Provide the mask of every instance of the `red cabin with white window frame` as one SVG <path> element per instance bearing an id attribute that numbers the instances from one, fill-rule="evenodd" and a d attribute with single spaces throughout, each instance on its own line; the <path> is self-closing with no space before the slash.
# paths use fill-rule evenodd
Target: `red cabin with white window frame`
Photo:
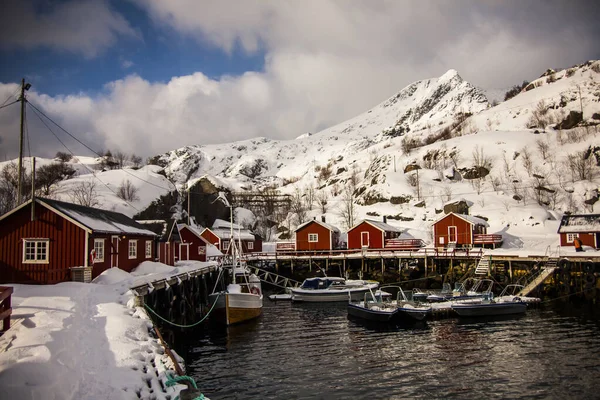
<path id="1" fill-rule="evenodd" d="M 329 250 L 338 249 L 340 245 L 340 230 L 334 226 L 314 220 L 302 224 L 295 230 L 295 245 L 296 251 L 319 250 Z"/>
<path id="2" fill-rule="evenodd" d="M 184 260 L 207 261 L 207 246 L 211 244 L 201 235 L 201 231 L 197 228 L 184 224 L 177 224 L 180 241 L 179 247 L 176 251 L 176 256 L 177 260 Z"/>
<path id="3" fill-rule="evenodd" d="M 348 238 L 348 249 L 359 249 L 363 248 L 378 249 L 384 248 L 389 240 L 396 239 L 400 236 L 401 230 L 388 224 L 384 218 L 384 222 L 366 219 L 365 219 L 350 229 L 347 234 Z"/>
<path id="4" fill-rule="evenodd" d="M 92 267 L 92 278 L 112 267 L 117 267 L 129 272 L 145 260 L 153 261 L 155 256 L 155 233 L 128 217 L 120 213 L 49 199 L 38 198 L 26 202 L 0 217 L 0 282 L 50 284 L 71 280 L 70 267 Z"/>
<path id="5" fill-rule="evenodd" d="M 259 236 L 254 234 L 249 230 L 237 224 L 231 226 L 230 222 L 216 218 L 211 228 L 204 228 L 201 233 L 201 236 L 205 238 L 208 242 L 216 246 L 222 253 L 226 253 L 228 251 L 230 242 L 232 235 L 236 243 L 241 243 L 241 253 L 247 253 L 262 252 L 262 238 Z"/>
<path id="6" fill-rule="evenodd" d="M 577 236 L 584 246 L 589 246 L 595 248 L 600 248 L 600 214 L 575 214 L 563 216 L 558 231 L 560 238 L 560 246 L 574 246 L 574 240 Z"/>
<path id="7" fill-rule="evenodd" d="M 483 219 L 469 215 L 457 214 L 451 212 L 438 220 L 433 224 L 434 242 L 434 247 L 447 248 L 455 248 L 484 247 L 488 245 L 495 248 L 502 244 L 502 235 L 498 234 L 487 234 L 488 223 Z"/>

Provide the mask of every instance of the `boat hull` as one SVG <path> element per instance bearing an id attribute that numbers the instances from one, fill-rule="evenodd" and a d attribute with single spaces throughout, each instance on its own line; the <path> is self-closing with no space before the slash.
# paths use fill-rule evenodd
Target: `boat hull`
<path id="1" fill-rule="evenodd" d="M 397 309 L 376 309 L 372 307 L 365 307 L 362 305 L 350 303 L 348 305 L 348 314 L 349 316 L 371 321 L 380 322 L 388 322 L 393 319 L 393 318 L 397 312 Z"/>
<path id="2" fill-rule="evenodd" d="M 511 303 L 505 302 L 507 303 L 491 303 L 469 304 L 453 304 L 452 309 L 460 316 L 467 317 L 488 316 L 521 314 L 526 312 L 527 306 L 525 303 L 517 302 Z"/>
<path id="3" fill-rule="evenodd" d="M 431 311 L 431 308 L 423 308 L 425 309 L 417 308 L 413 308 L 399 307 L 398 310 L 398 316 L 403 317 L 408 320 L 423 321 Z"/>
<path id="4" fill-rule="evenodd" d="M 217 321 L 228 325 L 232 325 L 253 319 L 259 317 L 262 313 L 262 304 L 263 296 L 250 293 L 230 293 L 222 292 L 209 295 L 210 304 L 214 304 L 213 312 Z"/>
<path id="5" fill-rule="evenodd" d="M 297 288 L 291 289 L 291 300 L 297 302 L 339 302 L 358 301 L 363 300 L 366 293 L 370 293 L 371 290 L 375 290 L 378 286 L 377 282 L 360 288 L 356 288 L 336 290 L 322 289 L 305 289 Z"/>

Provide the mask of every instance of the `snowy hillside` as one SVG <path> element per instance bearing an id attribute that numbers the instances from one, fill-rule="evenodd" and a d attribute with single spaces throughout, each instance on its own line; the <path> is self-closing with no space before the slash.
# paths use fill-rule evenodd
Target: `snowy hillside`
<path id="1" fill-rule="evenodd" d="M 453 69 L 439 78 L 415 82 L 380 104 L 356 117 L 317 133 L 300 133 L 295 140 L 275 141 L 263 137 L 216 145 L 191 145 L 154 157 L 151 165 L 137 170 L 130 169 L 96 172 L 96 177 L 108 185 L 97 183 L 102 199 L 101 206 L 132 215 L 175 187 L 180 193 L 202 182 L 210 182 L 211 187 L 230 192 L 264 192 L 272 189 L 289 196 L 302 207 L 283 216 L 255 215 L 259 224 L 271 220 L 291 231 L 303 221 L 320 215 L 343 231 L 363 218 L 379 219 L 387 216 L 388 223 L 405 229 L 404 235 L 420 238 L 431 244 L 431 223 L 439 218 L 444 204 L 463 198 L 472 203 L 470 214 L 488 218 L 488 233 L 503 233 L 506 248 L 544 248 L 558 244 L 556 231 L 563 212 L 597 212 L 600 147 L 596 137 L 600 120 L 600 62 L 594 61 L 562 71 L 551 72 L 532 82 L 518 95 L 491 108 L 482 92 L 462 79 Z M 129 205 L 111 192 L 127 178 L 139 189 L 139 199 Z M 95 180 L 94 176 L 79 169 L 79 177 L 62 182 L 55 195 L 67 200 L 72 187 L 82 180 Z M 273 240 L 286 229 L 259 232 L 268 240 Z M 177 216 L 186 214 L 181 196 Z M 583 109 L 583 122 L 574 114 Z"/>

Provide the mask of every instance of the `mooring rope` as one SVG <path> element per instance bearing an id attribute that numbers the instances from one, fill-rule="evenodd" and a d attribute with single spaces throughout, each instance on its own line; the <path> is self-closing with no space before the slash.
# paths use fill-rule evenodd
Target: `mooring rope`
<path id="1" fill-rule="evenodd" d="M 143 306 L 161 320 L 173 326 L 175 326 L 181 328 L 191 328 L 197 326 L 206 320 L 209 316 L 215 307 L 218 300 L 222 292 L 219 292 L 217 297 L 213 303 L 210 309 L 204 317 L 199 321 L 193 324 L 189 325 L 183 325 L 170 321 L 166 319 L 161 316 L 149 306 L 146 304 Z"/>
<path id="2" fill-rule="evenodd" d="M 171 374 L 167 373 L 168 380 L 164 383 L 167 387 L 171 387 L 182 382 L 190 382 L 194 389 L 198 389 L 194 379 L 191 377 L 185 375 L 183 376 L 172 376 Z M 200 395 L 195 397 L 194 400 L 205 400 L 205 396 L 201 393 Z M 174 400 L 179 400 L 179 395 L 174 398 Z"/>

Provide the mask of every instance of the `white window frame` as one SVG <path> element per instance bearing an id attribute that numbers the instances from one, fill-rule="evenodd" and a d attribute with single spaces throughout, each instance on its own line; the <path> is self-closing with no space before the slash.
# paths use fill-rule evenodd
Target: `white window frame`
<path id="1" fill-rule="evenodd" d="M 128 243 L 128 258 L 131 259 L 136 259 L 137 257 L 137 239 L 130 239 Z"/>
<path id="2" fill-rule="evenodd" d="M 97 262 L 104 262 L 104 261 L 105 239 L 94 239 L 94 261 Z"/>
<path id="3" fill-rule="evenodd" d="M 145 258 L 149 259 L 150 258 L 152 257 L 152 242 L 151 240 L 147 240 L 145 243 Z"/>
<path id="4" fill-rule="evenodd" d="M 317 243 L 319 241 L 318 238 L 318 233 L 309 233 L 308 236 L 308 242 L 311 243 Z"/>
<path id="5" fill-rule="evenodd" d="M 49 264 L 49 239 L 23 239 L 23 251 L 22 262 L 28 264 Z M 27 251 L 28 245 L 34 245 L 29 247 L 33 249 L 32 258 L 27 258 L 28 253 Z M 38 252 L 41 248 L 45 248 L 45 253 L 44 258 L 38 258 L 39 256 Z"/>
<path id="6" fill-rule="evenodd" d="M 249 250 L 253 250 L 254 248 L 254 242 L 250 241 L 248 241 L 247 244 L 247 249 Z"/>
<path id="7" fill-rule="evenodd" d="M 229 240 L 223 240 L 222 243 L 222 249 L 220 250 L 227 250 L 229 246 Z"/>
<path id="8" fill-rule="evenodd" d="M 579 234 L 577 233 L 567 233 L 566 236 L 567 243 L 573 243 L 575 238 L 578 238 L 579 236 Z"/>

